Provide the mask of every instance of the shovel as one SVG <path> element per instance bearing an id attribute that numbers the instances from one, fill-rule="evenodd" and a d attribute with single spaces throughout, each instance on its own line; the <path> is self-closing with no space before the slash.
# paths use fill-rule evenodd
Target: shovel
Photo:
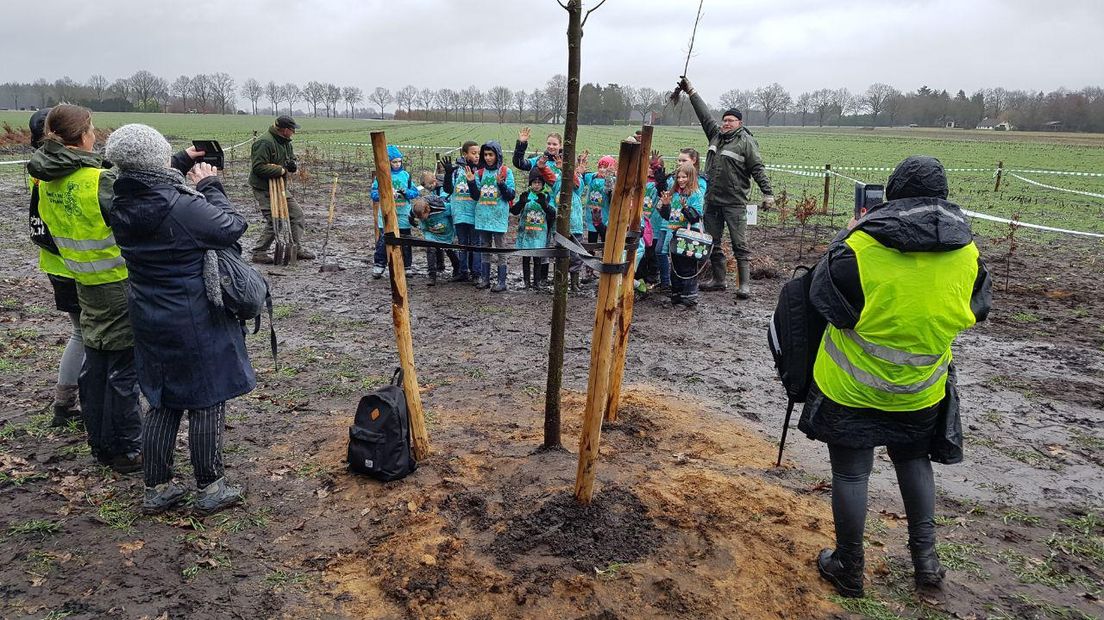
<path id="1" fill-rule="evenodd" d="M 270 201 L 273 233 L 275 241 L 274 248 L 273 265 L 286 265 L 286 248 L 283 240 L 284 236 L 282 230 L 282 215 L 281 200 L 282 192 L 281 179 L 277 178 L 269 179 Z"/>
<path id="2" fill-rule="evenodd" d="M 285 239 L 286 255 L 284 264 L 293 266 L 297 265 L 298 259 L 298 246 L 292 234 L 287 200 L 286 185 L 286 176 L 280 180 L 281 188 L 280 196 L 283 219 L 282 225 Z"/>
<path id="3" fill-rule="evenodd" d="M 328 242 L 334 219 L 335 214 L 336 194 L 338 178 L 335 174 L 331 194 L 331 199 L 328 217 L 328 222 L 322 250 L 322 255 L 320 272 L 333 272 L 340 271 L 342 268 L 336 264 L 327 264 L 327 254 Z"/>

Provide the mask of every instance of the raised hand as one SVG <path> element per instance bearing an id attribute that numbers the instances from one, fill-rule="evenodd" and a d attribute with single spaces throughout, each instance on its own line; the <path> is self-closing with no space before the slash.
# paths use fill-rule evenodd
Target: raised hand
<path id="1" fill-rule="evenodd" d="M 526 126 L 521 129 L 518 134 L 518 140 L 522 142 L 528 142 L 530 138 L 531 134 L 531 129 Z"/>
<path id="2" fill-rule="evenodd" d="M 672 191 L 666 189 L 661 195 L 660 200 L 663 205 L 670 205 L 673 197 Z"/>

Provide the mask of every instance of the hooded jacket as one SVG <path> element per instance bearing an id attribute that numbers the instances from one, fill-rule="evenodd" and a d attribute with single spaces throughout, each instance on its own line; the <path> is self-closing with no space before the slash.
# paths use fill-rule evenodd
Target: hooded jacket
<path id="1" fill-rule="evenodd" d="M 135 352 L 140 388 L 152 406 L 179 409 L 207 408 L 253 390 L 256 381 L 245 346 L 243 331 L 237 321 L 208 301 L 202 273 L 206 250 L 229 248 L 239 252 L 238 240 L 248 227 L 245 218 L 229 203 L 218 177 L 208 177 L 198 184 L 199 197 L 164 183 L 148 186 L 137 180 L 123 176 L 114 185 L 115 197 L 111 214 L 115 235 L 130 272 L 129 308 L 134 327 Z"/>
<path id="2" fill-rule="evenodd" d="M 295 158 L 291 139 L 278 135 L 276 126 L 272 124 L 267 131 L 256 139 L 251 148 L 251 169 L 248 182 L 253 189 L 265 192 L 269 191 L 269 179 L 283 177 L 286 173 L 286 165 Z"/>
<path id="3" fill-rule="evenodd" d="M 758 143 L 744 126 L 732 132 L 723 132 L 700 95 L 695 92 L 689 98 L 709 142 L 704 169 L 708 182 L 705 192 L 706 206 L 737 207 L 742 213 L 747 200 L 753 177 L 765 197 L 773 194 L 759 151 Z"/>
<path id="4" fill-rule="evenodd" d="M 514 177 L 513 173 L 504 163 L 500 142 L 490 141 L 480 147 L 480 167 L 473 180 L 468 182 L 469 194 L 477 203 L 475 207 L 475 228 L 479 230 L 504 234 L 508 228 L 510 205 L 516 197 Z M 483 156 L 486 151 L 492 151 L 496 156 L 495 164 L 488 166 Z"/>
<path id="5" fill-rule="evenodd" d="M 910 157 L 900 164 L 888 180 L 886 195 L 889 201 L 873 209 L 857 222 L 853 229 L 842 231 L 830 245 L 826 254 L 814 269 L 809 301 L 833 326 L 841 330 L 854 329 L 865 308 L 865 297 L 855 252 L 846 242 L 849 236 L 860 230 L 884 247 L 903 253 L 951 252 L 973 244 L 973 235 L 967 220 L 958 206 L 948 201 L 945 173 L 937 160 L 927 157 Z M 874 410 L 850 408 L 828 400 L 814 383 L 802 413 L 799 428 L 812 438 L 857 449 L 892 443 L 903 444 L 923 440 L 933 432 L 936 410 L 924 410 L 886 415 Z M 979 257 L 969 305 L 976 322 L 986 320 L 991 304 L 991 278 Z M 905 308 L 871 308 L 872 312 L 896 312 Z M 953 388 L 953 367 L 947 383 Z"/>

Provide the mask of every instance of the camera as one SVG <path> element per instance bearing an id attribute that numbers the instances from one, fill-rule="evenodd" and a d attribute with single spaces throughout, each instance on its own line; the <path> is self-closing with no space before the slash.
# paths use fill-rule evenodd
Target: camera
<path id="1" fill-rule="evenodd" d="M 201 162 L 209 164 L 220 170 L 224 170 L 224 153 L 218 141 L 214 140 L 192 140 L 194 148 L 205 153 L 203 156 L 196 160 L 196 163 Z"/>
<path id="2" fill-rule="evenodd" d="M 547 160 L 549 162 L 555 163 L 557 157 L 553 155 L 547 151 L 546 150 L 543 154 L 543 155 Z"/>
<path id="3" fill-rule="evenodd" d="M 855 185 L 855 198 L 854 215 L 855 219 L 859 219 L 865 215 L 870 211 L 884 202 L 885 190 L 883 185 L 875 184 L 868 184 L 857 182 Z"/>

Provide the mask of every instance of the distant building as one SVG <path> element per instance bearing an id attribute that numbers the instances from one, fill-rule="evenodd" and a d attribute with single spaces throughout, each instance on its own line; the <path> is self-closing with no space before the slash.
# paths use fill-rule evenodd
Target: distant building
<path id="1" fill-rule="evenodd" d="M 976 127 L 976 129 L 983 130 L 1010 131 L 1014 128 L 1013 127 L 1010 122 L 991 118 L 984 118 Z"/>
<path id="2" fill-rule="evenodd" d="M 945 122 L 945 128 L 949 128 L 948 129 L 957 127 L 956 121 L 952 120 L 949 120 Z"/>

